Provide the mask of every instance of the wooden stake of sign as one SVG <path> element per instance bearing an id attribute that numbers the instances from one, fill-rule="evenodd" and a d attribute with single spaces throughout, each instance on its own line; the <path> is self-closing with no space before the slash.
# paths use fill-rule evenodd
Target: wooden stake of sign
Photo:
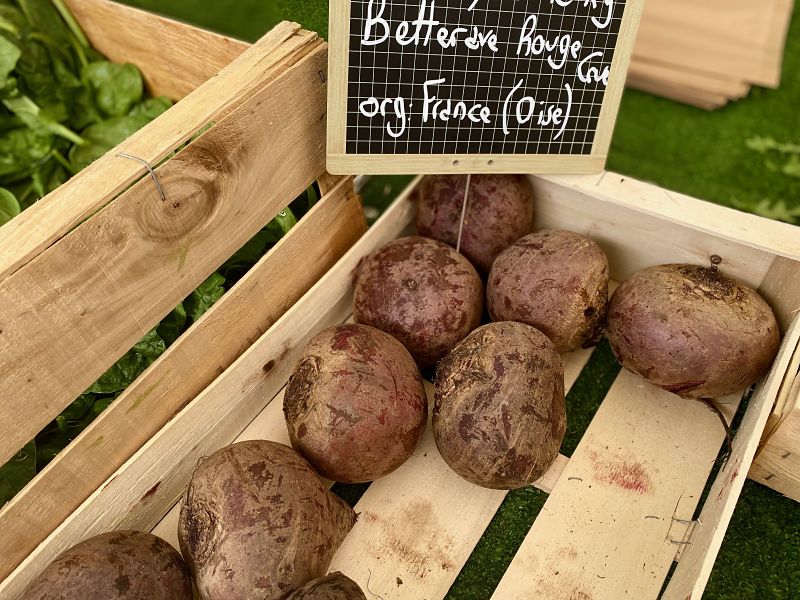
<path id="1" fill-rule="evenodd" d="M 412 3 L 389 0 L 331 0 L 327 164 L 333 174 L 416 173 L 593 173 L 604 168 L 644 0 L 607 0 L 600 2 L 533 0 L 522 7 L 514 0 L 422 0 Z"/>

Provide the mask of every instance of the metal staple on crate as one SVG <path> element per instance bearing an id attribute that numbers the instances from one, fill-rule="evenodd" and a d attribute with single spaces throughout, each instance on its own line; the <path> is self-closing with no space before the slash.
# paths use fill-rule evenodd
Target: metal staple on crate
<path id="1" fill-rule="evenodd" d="M 162 187 L 158 179 L 156 172 L 150 163 L 144 159 L 128 153 L 118 153 L 116 156 L 136 161 L 145 166 L 151 177 L 160 195 L 162 202 L 167 201 Z"/>

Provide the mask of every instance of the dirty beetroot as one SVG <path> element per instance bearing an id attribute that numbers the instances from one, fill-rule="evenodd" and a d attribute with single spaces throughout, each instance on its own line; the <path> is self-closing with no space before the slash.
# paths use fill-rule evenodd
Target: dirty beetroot
<path id="1" fill-rule="evenodd" d="M 606 255 L 594 241 L 578 233 L 556 230 L 543 230 L 524 237 L 500 254 L 492 267 L 487 287 L 487 304 L 492 321 L 519 321 L 538 328 L 553 341 L 560 352 L 569 352 L 596 344 L 603 337 L 608 299 L 609 267 Z"/>
<path id="2" fill-rule="evenodd" d="M 471 175 L 461 243 L 461 251 L 482 275 L 488 274 L 497 255 L 532 230 L 534 207 L 532 187 L 526 177 L 519 175 Z M 416 227 L 420 235 L 438 240 L 453 246 L 457 244 L 467 179 L 464 175 L 440 175 L 426 177 L 420 186 L 417 201 Z"/>
<path id="3" fill-rule="evenodd" d="M 765 375 L 778 352 L 780 340 L 779 326 L 769 305 L 755 290 L 725 275 L 717 268 L 674 264 L 647 268 L 633 275 L 614 292 L 609 307 L 608 336 L 614 354 L 623 366 L 661 388 L 685 397 L 701 399 L 720 398 L 743 390 Z"/>
<path id="4" fill-rule="evenodd" d="M 337 548 L 355 523 L 356 515 L 343 501 L 330 492 L 308 462 L 288 446 L 269 441 L 253 440 L 231 445 L 200 461 L 183 499 L 178 530 L 181 549 L 193 574 L 200 596 L 205 600 L 256 597 L 263 600 L 281 600 L 309 581 L 324 575 Z"/>
<path id="5" fill-rule="evenodd" d="M 367 600 L 365 595 L 356 582 L 339 572 L 335 572 L 326 576 L 313 580 L 291 594 L 286 600 Z"/>
<path id="6" fill-rule="evenodd" d="M 45 569 L 24 594 L 25 600 L 138 600 L 144 598 L 152 600 L 192 600 L 192 588 L 189 572 L 180 554 L 165 541 L 152 534 L 134 531 L 116 531 L 89 538 L 61 554 Z"/>
<path id="7" fill-rule="evenodd" d="M 464 339 L 438 366 L 433 417 L 433 434 L 442 457 L 453 470 L 468 481 L 488 488 L 513 489 L 532 484 L 542 476 L 556 459 L 566 431 L 566 418 L 563 365 L 554 344 L 540 331 L 522 323 L 502 322 L 481 326 Z"/>
<path id="8" fill-rule="evenodd" d="M 359 483 L 372 481 L 395 470 L 412 454 L 425 427 L 427 419 L 427 400 L 418 367 L 404 346 L 390 335 L 372 327 L 356 324 L 346 324 L 323 330 L 309 342 L 291 376 L 285 392 L 283 406 L 292 446 L 305 457 L 322 476 L 344 483 Z"/>
<path id="9" fill-rule="evenodd" d="M 409 351 L 420 367 L 433 365 L 450 351 L 458 342 L 479 325 L 483 310 L 484 287 L 479 275 L 469 261 L 443 242 L 415 236 L 395 240 L 365 259 L 357 269 L 354 294 L 354 318 L 356 322 L 372 326 L 388 333 L 399 340 Z"/>

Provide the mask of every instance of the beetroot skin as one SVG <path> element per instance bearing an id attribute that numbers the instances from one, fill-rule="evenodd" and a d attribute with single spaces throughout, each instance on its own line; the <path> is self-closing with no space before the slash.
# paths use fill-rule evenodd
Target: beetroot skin
<path id="1" fill-rule="evenodd" d="M 293 593 L 287 600 L 367 600 L 365 594 L 355 582 L 340 572 L 336 572 L 312 581 Z"/>
<path id="2" fill-rule="evenodd" d="M 189 571 L 180 554 L 167 542 L 152 534 L 135 531 L 115 531 L 90 538 L 65 551 L 48 566 L 44 570 L 24 594 L 25 600 L 138 600 L 144 598 L 155 600 L 192 600 L 192 589 Z"/>
<path id="3" fill-rule="evenodd" d="M 608 338 L 615 355 L 623 366 L 659 387 L 685 397 L 704 399 L 720 398 L 744 390 L 767 373 L 779 349 L 780 339 L 779 327 L 771 308 L 755 290 L 723 274 L 715 268 L 674 264 L 654 267 L 640 271 L 621 284 L 612 297 L 609 308 Z"/>
<path id="4" fill-rule="evenodd" d="M 372 481 L 393 471 L 411 455 L 425 427 L 427 419 L 427 399 L 417 365 L 404 346 L 390 335 L 372 327 L 356 324 L 345 324 L 322 331 L 309 342 L 289 381 L 284 398 L 284 410 L 293 447 L 303 455 L 322 476 L 341 482 L 356 483 Z"/>
<path id="5" fill-rule="evenodd" d="M 517 240 L 531 231 L 533 223 L 534 206 L 531 186 L 526 177 L 518 175 L 472 175 L 470 183 L 469 198 L 462 235 L 461 251 L 483 275 L 488 274 L 496 257 Z M 418 234 L 456 246 L 466 185 L 466 175 L 439 175 L 426 177 L 419 189 L 416 223 Z"/>
<path id="6" fill-rule="evenodd" d="M 363 261 L 356 274 L 354 298 L 354 317 L 357 322 L 375 327 L 390 334 L 403 343 L 421 367 L 433 365 L 480 323 L 483 310 L 483 283 L 472 265 L 452 248 L 441 242 L 421 237 L 406 237 L 391 242 Z"/>
<path id="7" fill-rule="evenodd" d="M 292 592 L 309 581 L 325 574 L 335 551 L 355 523 L 356 516 L 352 509 L 330 491 L 306 460 L 288 446 L 264 440 L 252 440 L 225 447 L 199 462 L 183 499 L 178 529 L 180 546 L 193 575 L 202 600 L 226 600 L 236 598 L 257 598 L 261 600 L 282 600 Z"/>
<path id="8" fill-rule="evenodd" d="M 487 289 L 487 300 L 489 312 L 493 321 L 519 321 L 539 329 L 553 341 L 560 352 L 568 352 L 597 343 L 603 336 L 608 299 L 609 267 L 605 253 L 595 242 L 577 233 L 567 231 L 545 230 L 525 236 L 501 254 L 493 265 Z"/>
<path id="9" fill-rule="evenodd" d="M 433 430 L 436 443 L 443 458 L 452 469 L 466 480 L 487 488 L 512 489 L 532 484 L 542 476 L 556 459 L 565 434 L 566 424 L 563 365 L 554 344 L 541 332 L 525 324 L 513 322 L 501 322 L 483 326 L 471 333 L 440 363 L 437 370 Z"/>

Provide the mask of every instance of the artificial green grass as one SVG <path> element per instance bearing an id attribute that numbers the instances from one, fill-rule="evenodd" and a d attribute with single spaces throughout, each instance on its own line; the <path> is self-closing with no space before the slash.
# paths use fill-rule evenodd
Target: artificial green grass
<path id="1" fill-rule="evenodd" d="M 790 146 L 762 152 L 772 141 L 800 145 L 800 8 L 794 14 L 787 47 L 783 81 L 780 91 L 754 89 L 749 97 L 714 113 L 710 113 L 630 90 L 624 95 L 607 168 L 694 196 L 792 222 L 800 222 L 800 149 Z M 800 505 L 758 484 L 747 481 L 704 597 L 708 600 L 800 600 Z M 127 0 L 131 4 L 159 11 L 251 42 L 284 17 L 318 31 L 326 30 L 327 2 L 323 0 L 231 0 L 212 3 L 205 0 Z M 489 598 L 497 580 L 498 565 L 507 564 L 547 496 L 532 489 L 510 494 L 450 593 L 450 597 L 466 600 Z M 576 403 L 571 399 L 571 426 L 566 449 L 574 448 L 574 440 L 586 423 L 586 414 L 575 410 Z M 573 390 L 584 384 L 591 390 L 593 381 L 577 382 Z M 607 379 L 612 372 L 597 375 L 598 381 Z M 396 184 L 384 198 L 396 192 Z"/>

